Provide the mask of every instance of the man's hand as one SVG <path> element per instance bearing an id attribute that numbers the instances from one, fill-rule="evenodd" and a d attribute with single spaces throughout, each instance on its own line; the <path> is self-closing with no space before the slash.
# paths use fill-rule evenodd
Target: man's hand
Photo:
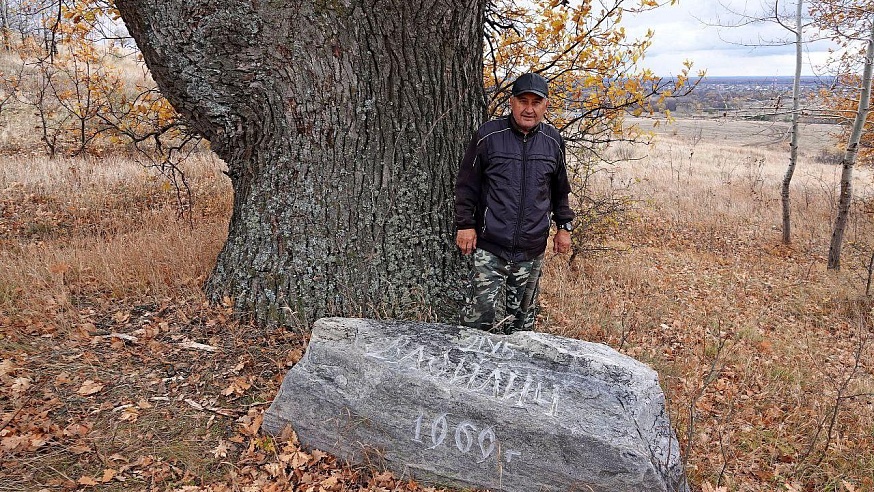
<path id="1" fill-rule="evenodd" d="M 465 255 L 472 253 L 476 247 L 476 241 L 477 237 L 475 229 L 462 229 L 457 231 L 456 244 L 461 250 L 461 252 Z"/>
<path id="2" fill-rule="evenodd" d="M 559 229 L 554 236 L 553 240 L 554 246 L 554 252 L 560 254 L 569 252 L 571 249 L 571 235 L 569 231 L 563 229 Z"/>

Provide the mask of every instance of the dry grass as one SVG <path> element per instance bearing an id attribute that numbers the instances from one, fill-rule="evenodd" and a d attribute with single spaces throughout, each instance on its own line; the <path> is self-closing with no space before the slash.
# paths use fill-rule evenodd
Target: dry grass
<path id="1" fill-rule="evenodd" d="M 638 216 L 614 233 L 613 252 L 569 266 L 557 258 L 550 261 L 543 288 L 549 316 L 546 329 L 560 334 L 607 343 L 656 366 L 671 401 L 673 418 L 686 451 L 693 483 L 741 491 L 776 490 L 874 490 L 874 334 L 871 327 L 871 303 L 864 291 L 874 225 L 870 216 L 856 210 L 846 241 L 843 272 L 827 272 L 825 267 L 839 168 L 803 159 L 793 182 L 794 244 L 781 245 L 780 185 L 788 158 L 783 152 L 663 135 L 648 150 L 617 150 L 627 155 L 638 151 L 642 159 L 617 168 L 614 182 L 628 182 L 639 201 Z M 857 173 L 856 194 L 862 201 L 871 198 L 871 172 L 864 168 Z"/>
<path id="2" fill-rule="evenodd" d="M 200 287 L 226 235 L 230 206 L 230 188 L 219 161 L 208 154 L 187 161 L 185 171 L 196 200 L 194 214 L 179 218 L 175 192 L 162 177 L 130 159 L 73 160 L 15 157 L 5 159 L 0 170 L 0 186 L 4 191 L 0 207 L 0 335 L 3 420 L 0 490 L 73 489 L 90 485 L 92 474 L 104 490 L 138 490 L 223 474 L 224 465 L 205 459 L 218 440 L 205 438 L 224 434 L 225 426 L 213 427 L 208 415 L 183 401 L 170 402 L 168 395 L 184 395 L 193 402 L 202 399 L 202 392 L 217 394 L 237 375 L 230 370 L 204 371 L 198 365 L 233 367 L 242 362 L 261 371 L 274 365 L 244 338 L 242 328 L 226 320 L 227 309 L 206 307 Z M 223 353 L 201 361 L 178 342 L 195 340 L 224 348 Z M 102 390 L 92 395 L 83 390 L 88 381 L 97 381 Z M 102 469 L 130 480 L 109 479 L 102 484 Z M 125 342 L 113 334 L 135 337 Z M 278 335 L 275 343 L 290 341 Z"/>
<path id="3" fill-rule="evenodd" d="M 223 241 L 230 209 L 229 184 L 221 177 L 218 159 L 206 154 L 188 162 L 185 171 L 197 200 L 194 216 L 180 218 L 176 201 L 176 191 L 165 179 L 132 160 L 119 157 L 96 160 L 50 160 L 43 158 L 8 158 L 0 172 L 0 185 L 4 190 L 0 220 L 0 245 L 0 292 L 15 293 L 19 301 L 6 308 L 17 309 L 48 301 L 69 308 L 74 299 L 102 295 L 115 299 L 146 296 L 161 297 L 198 289 Z"/>
<path id="4" fill-rule="evenodd" d="M 2 393 L 0 490 L 75 489 L 93 482 L 103 490 L 165 490 L 197 485 L 219 490 L 238 490 L 288 477 L 273 474 L 300 459 L 310 468 L 296 468 L 314 484 L 330 479 L 341 490 L 379 485 L 384 490 L 420 490 L 411 484 L 338 465 L 325 456 L 300 454 L 293 446 L 277 450 L 270 440 L 252 431 L 288 365 L 298 358 L 304 341 L 283 332 L 268 333 L 232 320 L 226 307 L 206 305 L 199 288 L 224 240 L 230 208 L 229 186 L 216 161 L 204 156 L 187 164 L 196 202 L 194 215 L 180 221 L 172 188 L 136 163 L 122 157 L 88 161 L 14 157 L 0 163 L 0 336 Z M 569 265 L 561 258 L 550 258 L 543 283 L 544 329 L 568 336 L 603 342 L 653 365 L 661 375 L 695 490 L 874 490 L 874 388 L 870 298 L 864 295 L 865 262 L 874 247 L 872 219 L 857 207 L 849 230 L 842 273 L 824 270 L 838 169 L 814 162 L 815 149 L 806 154 L 793 183 L 794 243 L 780 245 L 779 187 L 787 157 L 777 149 L 708 141 L 667 132 L 650 148 L 613 150 L 618 154 L 642 158 L 617 168 L 613 183 L 628 183 L 637 201 L 635 213 L 614 230 L 610 252 Z M 857 191 L 862 198 L 871 196 L 871 172 L 859 170 Z M 186 339 L 218 347 L 215 354 L 183 349 Z M 87 395 L 88 380 L 103 386 Z"/>

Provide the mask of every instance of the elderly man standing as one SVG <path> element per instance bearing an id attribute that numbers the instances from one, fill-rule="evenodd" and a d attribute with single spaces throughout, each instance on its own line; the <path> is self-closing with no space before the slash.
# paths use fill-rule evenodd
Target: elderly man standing
<path id="1" fill-rule="evenodd" d="M 485 123 L 476 132 L 463 157 L 457 177 L 455 203 L 456 243 L 464 255 L 475 253 L 471 274 L 472 296 L 462 314 L 464 326 L 505 333 L 534 329 L 536 297 L 543 259 L 552 222 L 556 224 L 554 252 L 564 253 L 570 250 L 573 214 L 568 197 L 570 190 L 566 169 L 564 141 L 556 129 L 543 121 L 548 104 L 548 82 L 537 73 L 526 73 L 514 81 L 510 102 L 511 114 Z M 497 302 L 503 302 L 508 319 L 495 327 Z M 502 287 L 506 292 L 506 299 L 497 299 Z"/>

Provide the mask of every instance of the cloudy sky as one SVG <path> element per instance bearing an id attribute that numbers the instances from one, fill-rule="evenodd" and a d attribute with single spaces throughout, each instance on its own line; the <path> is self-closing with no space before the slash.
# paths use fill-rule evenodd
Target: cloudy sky
<path id="1" fill-rule="evenodd" d="M 693 70 L 706 69 L 709 76 L 744 75 L 755 76 L 794 76 L 795 50 L 794 45 L 761 47 L 752 48 L 748 45 L 763 44 L 759 40 L 795 39 L 792 35 L 774 23 L 763 23 L 751 26 L 727 28 L 716 25 L 737 24 L 736 17 L 722 6 L 726 6 L 738 12 L 745 10 L 751 15 L 762 14 L 761 0 L 680 0 L 678 5 L 663 7 L 651 12 L 634 16 L 624 15 L 622 23 L 631 37 L 639 37 L 646 33 L 647 28 L 652 28 L 655 32 L 653 44 L 647 53 L 643 66 L 652 69 L 658 76 L 671 76 L 680 72 L 684 60 L 689 59 L 694 62 Z M 828 56 L 829 42 L 816 42 L 805 48 L 803 75 L 814 75 L 820 72 L 816 66 L 822 66 Z M 795 1 L 789 0 L 784 2 L 794 13 Z"/>

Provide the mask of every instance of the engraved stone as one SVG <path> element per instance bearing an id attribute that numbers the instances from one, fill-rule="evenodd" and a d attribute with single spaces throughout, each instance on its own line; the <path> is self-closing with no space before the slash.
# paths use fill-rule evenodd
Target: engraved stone
<path id="1" fill-rule="evenodd" d="M 533 332 L 518 332 L 508 336 L 448 325 L 335 318 L 317 320 L 305 356 L 287 373 L 278 395 L 264 416 L 263 429 L 277 435 L 290 424 L 304 446 L 324 450 L 350 462 L 378 464 L 400 475 L 446 486 L 482 488 L 497 492 L 572 491 L 688 491 L 677 442 L 666 413 L 664 396 L 653 369 L 604 345 Z"/>

